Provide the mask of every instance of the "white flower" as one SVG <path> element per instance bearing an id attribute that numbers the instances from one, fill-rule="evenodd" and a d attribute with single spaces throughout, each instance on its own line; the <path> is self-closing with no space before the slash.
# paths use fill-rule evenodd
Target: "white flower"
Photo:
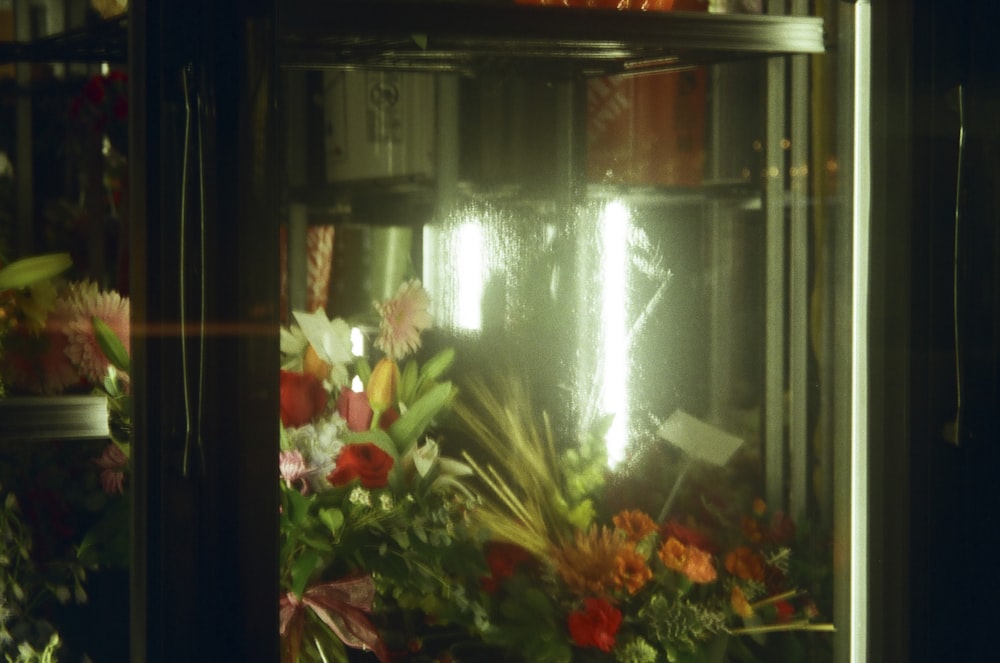
<path id="1" fill-rule="evenodd" d="M 318 357 L 331 367 L 330 381 L 337 387 L 347 384 L 348 374 L 345 365 L 355 360 L 352 352 L 351 329 L 347 322 L 341 318 L 336 318 L 332 321 L 327 318 L 325 311 L 319 309 L 311 314 L 299 311 L 292 312 L 302 334 L 315 351 Z"/>
<path id="2" fill-rule="evenodd" d="M 380 501 L 380 505 L 383 510 L 388 511 L 392 510 L 394 505 L 393 500 L 391 495 L 387 493 L 382 493 L 379 497 Z"/>
<path id="3" fill-rule="evenodd" d="M 349 502 L 359 506 L 371 506 L 371 496 L 368 490 L 358 486 L 353 489 L 349 496 Z"/>
<path id="4" fill-rule="evenodd" d="M 329 489 L 330 485 L 326 477 L 335 467 L 335 460 L 343 446 L 342 436 L 347 430 L 345 421 L 335 412 L 312 423 L 287 431 L 289 447 L 300 452 L 307 468 L 304 477 L 313 491 L 317 492 Z"/>

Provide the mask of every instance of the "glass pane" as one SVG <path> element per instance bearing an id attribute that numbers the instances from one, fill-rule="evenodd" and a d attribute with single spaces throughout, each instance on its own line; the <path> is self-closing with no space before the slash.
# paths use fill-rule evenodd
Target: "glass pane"
<path id="1" fill-rule="evenodd" d="M 844 661 L 848 652 L 833 633 L 846 577 L 833 532 L 842 510 L 834 469 L 849 451 L 850 351 L 850 219 L 837 158 L 844 140 L 834 105 L 836 65 L 824 73 L 822 58 L 795 56 L 635 76 L 558 78 L 510 66 L 466 76 L 357 68 L 283 71 L 289 202 L 283 222 L 284 302 L 281 465 L 283 492 L 281 577 L 283 645 L 311 660 L 364 650 L 408 652 L 414 660 L 444 656 L 518 660 L 727 661 Z M 330 627 L 325 620 L 343 609 L 323 602 L 347 591 L 375 601 L 348 618 L 354 635 Z"/>

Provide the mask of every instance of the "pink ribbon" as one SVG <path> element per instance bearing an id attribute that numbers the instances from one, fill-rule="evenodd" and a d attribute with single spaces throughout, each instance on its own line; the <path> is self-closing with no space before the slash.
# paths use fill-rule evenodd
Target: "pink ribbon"
<path id="1" fill-rule="evenodd" d="M 372 611 L 375 594 L 374 582 L 370 576 L 355 576 L 311 587 L 304 592 L 301 598 L 290 592 L 280 598 L 280 635 L 296 639 L 301 638 L 306 607 L 310 608 L 326 626 L 330 628 L 345 645 L 355 648 L 372 651 L 382 663 L 389 663 L 389 654 L 376 629 L 367 616 Z M 291 650 L 297 653 L 300 642 L 292 642 Z"/>

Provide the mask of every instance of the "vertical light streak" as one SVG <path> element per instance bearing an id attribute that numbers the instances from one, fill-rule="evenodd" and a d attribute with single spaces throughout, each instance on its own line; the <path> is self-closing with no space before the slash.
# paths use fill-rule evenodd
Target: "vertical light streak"
<path id="1" fill-rule="evenodd" d="M 624 457 L 628 431 L 628 326 L 626 305 L 627 299 L 627 255 L 630 215 L 626 206 L 618 200 L 607 203 L 601 216 L 598 235 L 599 247 L 600 324 L 599 371 L 597 378 L 602 381 L 601 402 L 603 412 L 615 415 L 606 439 L 608 462 L 614 468 Z"/>
<path id="2" fill-rule="evenodd" d="M 451 222 L 425 226 L 423 240 L 423 282 L 428 291 L 433 293 L 431 303 L 435 326 L 473 332 L 482 331 L 482 300 L 488 271 L 487 241 L 483 223 L 474 213 Z"/>
<path id="3" fill-rule="evenodd" d="M 482 326 L 482 301 L 485 284 L 484 241 L 482 223 L 471 219 L 459 226 L 456 231 L 455 254 L 456 271 L 454 275 L 456 292 L 454 322 L 458 328 L 469 331 L 480 331 Z"/>
<path id="4" fill-rule="evenodd" d="M 868 451 L 868 329 L 869 283 L 868 276 L 870 216 L 870 85 L 871 49 L 870 38 L 871 5 L 867 2 L 860 2 L 855 7 L 854 43 L 854 119 L 853 243 L 852 350 L 851 544 L 850 574 L 851 612 L 850 660 L 854 663 L 866 663 L 867 657 L 869 617 L 868 613 L 867 514 L 869 498 Z"/>

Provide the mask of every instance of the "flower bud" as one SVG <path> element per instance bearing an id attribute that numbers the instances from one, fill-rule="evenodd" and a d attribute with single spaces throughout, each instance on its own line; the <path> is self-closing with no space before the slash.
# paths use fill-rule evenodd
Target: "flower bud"
<path id="1" fill-rule="evenodd" d="M 329 379 L 332 367 L 329 363 L 322 359 L 312 344 L 307 345 L 303 358 L 303 372 L 314 375 L 321 381 Z"/>
<path id="2" fill-rule="evenodd" d="M 371 409 L 377 413 L 385 412 L 395 404 L 397 387 L 399 380 L 399 370 L 397 364 L 389 358 L 382 358 L 373 369 L 369 379 L 366 391 Z"/>

